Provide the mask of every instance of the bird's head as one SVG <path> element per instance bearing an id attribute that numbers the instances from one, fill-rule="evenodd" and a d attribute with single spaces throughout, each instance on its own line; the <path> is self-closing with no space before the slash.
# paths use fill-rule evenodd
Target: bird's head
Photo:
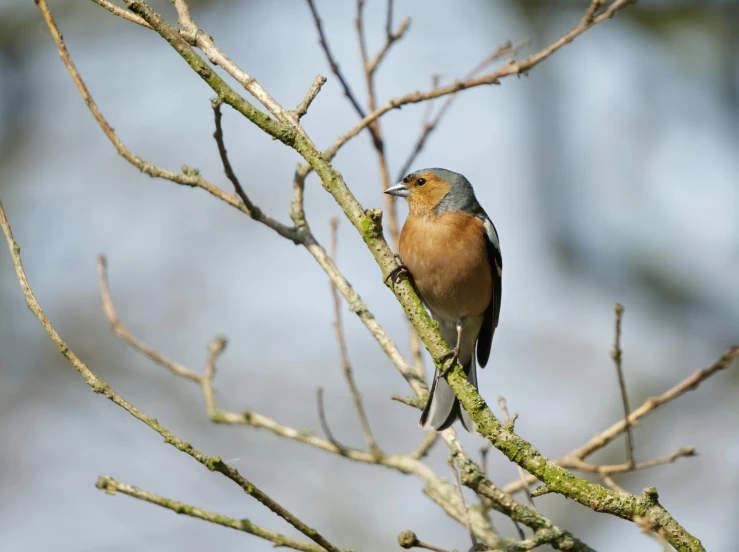
<path id="1" fill-rule="evenodd" d="M 463 175 L 442 168 L 431 168 L 416 171 L 407 175 L 400 183 L 385 190 L 387 194 L 407 198 L 411 211 L 418 214 L 435 212 L 438 216 L 446 211 L 471 210 L 475 208 L 477 204 L 472 186 Z"/>

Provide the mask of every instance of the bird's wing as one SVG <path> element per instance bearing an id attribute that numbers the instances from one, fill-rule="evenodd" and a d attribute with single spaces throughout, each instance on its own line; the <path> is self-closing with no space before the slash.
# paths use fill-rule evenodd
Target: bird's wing
<path id="1" fill-rule="evenodd" d="M 485 311 L 483 323 L 478 337 L 477 350 L 477 356 L 480 367 L 485 367 L 489 358 L 494 332 L 498 324 L 501 301 L 502 277 L 502 258 L 498 235 L 493 223 L 481 208 L 479 216 L 484 222 L 487 254 L 490 265 L 492 281 L 492 297 L 490 303 Z"/>

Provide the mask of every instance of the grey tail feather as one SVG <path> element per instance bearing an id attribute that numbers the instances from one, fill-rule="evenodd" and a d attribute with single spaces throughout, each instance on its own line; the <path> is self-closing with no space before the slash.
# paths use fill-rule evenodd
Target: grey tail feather
<path id="1" fill-rule="evenodd" d="M 418 425 L 425 429 L 434 429 L 438 432 L 448 428 L 459 418 L 464 428 L 472 434 L 477 434 L 476 425 L 459 403 L 457 398 L 445 378 L 434 377 L 434 379 L 427 403 L 423 411 Z M 469 380 L 477 389 L 476 365 L 474 357 L 464 370 Z"/>

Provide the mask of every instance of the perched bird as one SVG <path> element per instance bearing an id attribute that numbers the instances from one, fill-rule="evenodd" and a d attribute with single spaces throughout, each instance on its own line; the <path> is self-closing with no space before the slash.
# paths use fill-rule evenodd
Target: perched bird
<path id="1" fill-rule="evenodd" d="M 451 426 L 458 417 L 467 431 L 475 432 L 474 423 L 461 406 L 445 378 L 457 361 L 470 382 L 477 387 L 475 348 L 480 366 L 484 367 L 488 361 L 494 332 L 498 324 L 501 296 L 502 260 L 498 236 L 495 227 L 477 200 L 470 182 L 461 174 L 439 168 L 418 170 L 406 176 L 400 183 L 385 190 L 387 194 L 406 198 L 411 208 L 400 235 L 399 254 L 401 266 L 407 269 L 416 290 L 438 324 L 441 336 L 450 348 L 451 364 L 434 378 L 429 398 L 419 422 L 419 426 L 440 431 Z"/>

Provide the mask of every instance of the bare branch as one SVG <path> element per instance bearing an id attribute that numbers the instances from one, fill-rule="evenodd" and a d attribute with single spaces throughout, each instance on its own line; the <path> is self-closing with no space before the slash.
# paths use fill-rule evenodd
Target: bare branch
<path id="1" fill-rule="evenodd" d="M 433 89 L 427 92 L 416 92 L 392 99 L 382 106 L 374 110 L 338 139 L 323 154 L 329 161 L 343 145 L 365 128 L 389 111 L 410 103 L 417 103 L 436 98 L 481 85 L 499 84 L 500 79 L 512 75 L 526 74 L 531 69 L 595 25 L 612 17 L 618 11 L 636 2 L 634 0 L 614 0 L 605 11 L 588 22 L 582 21 L 572 29 L 543 49 L 518 62 L 512 62 L 497 70 L 482 76 L 462 81 L 457 81 L 444 87 Z"/>
<path id="2" fill-rule="evenodd" d="M 695 447 L 683 447 L 672 453 L 644 462 L 630 464 L 627 462 L 623 464 L 607 465 L 596 465 L 587 463 L 581 460 L 574 459 L 562 462 L 565 466 L 580 470 L 603 475 L 611 475 L 643 470 L 671 463 L 682 457 L 691 457 L 696 455 Z"/>
<path id="3" fill-rule="evenodd" d="M 634 466 L 633 451 L 633 436 L 632 427 L 629 421 L 630 410 L 628 396 L 622 366 L 622 352 L 620 344 L 621 334 L 621 323 L 624 309 L 621 304 L 616 303 L 614 309 L 615 314 L 614 335 L 614 345 L 611 354 L 615 364 L 621 395 L 624 411 L 624 418 L 626 430 L 626 453 L 627 465 Z M 591 7 L 599 2 L 594 0 Z"/>
<path id="4" fill-rule="evenodd" d="M 431 430 L 426 432 L 425 436 L 419 444 L 414 450 L 411 454 L 412 457 L 420 460 L 425 457 L 433 446 L 438 440 L 439 434 L 435 431 Z"/>
<path id="5" fill-rule="evenodd" d="M 414 147 L 399 172 L 396 180 L 399 181 L 408 174 L 413 163 L 422 150 L 429 136 L 437 127 L 439 123 L 451 106 L 457 96 L 457 93 L 452 93 L 446 99 L 432 120 L 430 114 L 434 103 L 430 101 L 427 104 L 427 109 L 423 116 L 421 132 Z M 492 53 L 487 56 L 471 70 L 465 78 L 470 79 L 476 75 L 490 64 L 499 59 L 505 56 L 512 56 L 528 45 L 528 41 L 525 41 L 513 47 L 509 41 L 496 48 Z M 438 88 L 438 75 L 435 75 L 433 81 L 433 87 Z"/>
<path id="6" fill-rule="evenodd" d="M 344 455 L 344 451 L 346 447 L 342 445 L 334 438 L 327 421 L 325 413 L 323 394 L 323 388 L 319 387 L 316 394 L 319 419 L 319 421 L 324 433 L 329 441 L 334 445 L 340 455 Z"/>
<path id="7" fill-rule="evenodd" d="M 387 34 L 387 39 L 385 44 L 372 60 L 365 61 L 365 65 L 366 71 L 372 74 L 377 70 L 380 64 L 387 54 L 392 45 L 402 37 L 408 29 L 410 25 L 410 18 L 406 17 L 401 22 L 396 32 Z M 391 28 L 392 7 L 393 0 L 388 0 L 388 18 L 386 30 Z"/>
<path id="8" fill-rule="evenodd" d="M 232 184 L 237 194 L 243 202 L 249 211 L 254 211 L 254 205 L 248 197 L 234 172 L 229 159 L 225 145 L 222 127 L 222 119 L 221 106 L 222 102 L 219 97 L 212 101 L 212 106 L 214 114 L 215 129 L 213 136 L 216 142 L 217 146 L 224 170 L 226 176 Z"/>
<path id="9" fill-rule="evenodd" d="M 0 225 L 6 238 L 14 268 L 28 307 L 33 313 L 62 354 L 75 368 L 94 392 L 101 394 L 161 435 L 167 443 L 190 456 L 210 470 L 219 472 L 238 485 L 247 494 L 253 497 L 314 541 L 331 552 L 341 551 L 325 539 L 314 529 L 306 525 L 260 490 L 244 477 L 234 468 L 222 461 L 220 457 L 211 457 L 206 455 L 180 439 L 161 425 L 157 420 L 148 416 L 126 401 L 105 382 L 96 376 L 71 350 L 52 325 L 38 303 L 29 285 L 20 256 L 20 247 L 15 241 L 1 202 L 0 203 Z M 45 0 L 38 0 L 39 7 L 49 13 Z"/>
<path id="10" fill-rule="evenodd" d="M 505 423 L 513 429 L 517 415 L 515 413 L 513 420 L 509 415 L 506 399 L 501 395 L 499 395 L 498 400 L 499 406 L 503 414 Z M 532 509 L 536 508 L 535 504 L 528 485 L 526 485 L 524 489 L 527 499 Z M 517 466 L 520 479 L 525 484 L 526 480 L 526 474 L 521 466 Z"/>
<path id="11" fill-rule="evenodd" d="M 532 550 L 541 546 L 553 543 L 554 542 L 561 538 L 561 532 L 556 530 L 544 530 L 535 532 L 530 538 L 522 540 L 516 543 L 512 543 L 501 549 L 501 552 L 522 552 Z"/>
<path id="12" fill-rule="evenodd" d="M 454 463 L 454 457 L 451 453 L 448 458 L 448 464 L 453 475 L 453 479 L 458 497 L 462 505 L 465 516 L 465 526 L 467 529 L 471 540 L 473 549 L 478 543 L 469 521 L 469 510 L 465 501 L 458 472 Z"/>
<path id="13" fill-rule="evenodd" d="M 353 376 L 351 365 L 349 361 L 347 348 L 343 330 L 341 314 L 340 299 L 336 286 L 331 282 L 331 292 L 333 300 L 334 322 L 344 375 L 350 390 L 358 417 L 368 446 L 372 453 L 379 456 L 383 454 L 378 446 L 372 434 L 360 394 Z M 331 239 L 330 243 L 331 251 L 330 256 L 333 262 L 336 263 L 337 253 L 337 241 L 338 217 L 332 217 L 331 222 Z"/>
<path id="14" fill-rule="evenodd" d="M 213 387 L 212 383 L 215 371 L 216 360 L 224 350 L 227 344 L 227 340 L 223 337 L 215 337 L 208 346 L 208 358 L 205 371 L 199 382 L 202 388 L 207 414 L 212 418 L 216 412 Z"/>
<path id="15" fill-rule="evenodd" d="M 120 321 L 112 301 L 108 285 L 107 270 L 107 263 L 106 258 L 100 254 L 97 258 L 98 271 L 102 305 L 103 310 L 112 328 L 114 334 L 122 339 L 135 349 L 156 363 L 163 366 L 175 374 L 195 382 L 200 382 L 201 376 L 197 373 L 176 362 L 171 360 L 134 337 Z"/>
<path id="16" fill-rule="evenodd" d="M 410 531 L 404 531 L 398 535 L 398 544 L 404 549 L 419 548 L 429 550 L 433 552 L 448 552 L 445 550 L 423 542 L 419 540 L 414 532 Z"/>
<path id="17" fill-rule="evenodd" d="M 302 118 L 307 112 L 311 104 L 321 90 L 322 86 L 326 83 L 327 79 L 321 75 L 317 75 L 313 83 L 302 101 L 297 107 L 295 111 L 298 120 Z"/>
<path id="18" fill-rule="evenodd" d="M 306 552 L 324 552 L 325 548 L 268 530 L 254 524 L 247 519 L 237 519 L 211 512 L 160 496 L 156 494 L 118 481 L 108 476 L 100 476 L 96 484 L 97 488 L 103 490 L 108 494 L 113 495 L 118 492 L 171 510 L 178 514 L 182 514 L 241 531 L 254 535 L 271 542 L 277 547 L 285 547 Z"/>
<path id="19" fill-rule="evenodd" d="M 348 83 L 335 60 L 329 47 L 323 29 L 322 23 L 313 0 L 306 0 L 313 16 L 316 28 L 319 34 L 319 41 L 323 49 L 331 69 L 340 82 L 346 96 L 359 116 L 363 118 L 366 117 L 364 111 L 359 104 Z"/>
<path id="20" fill-rule="evenodd" d="M 127 20 L 147 28 L 151 28 L 149 24 L 144 19 L 137 15 L 127 11 L 107 0 L 92 0 L 96 3 L 112 13 Z"/>

